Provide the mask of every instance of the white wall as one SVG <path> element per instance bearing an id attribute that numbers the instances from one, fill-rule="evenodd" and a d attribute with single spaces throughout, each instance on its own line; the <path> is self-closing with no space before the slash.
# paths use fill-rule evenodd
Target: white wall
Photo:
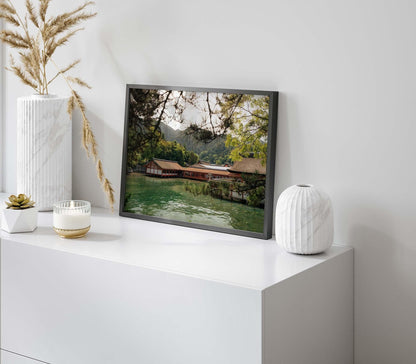
<path id="1" fill-rule="evenodd" d="M 140 0 L 122 1 L 98 0 L 99 17 L 88 24 L 86 31 L 61 53 L 57 60 L 82 56 L 82 64 L 78 73 L 93 85 L 94 89 L 83 93 L 99 144 L 105 170 L 119 194 L 125 83 L 134 83 L 281 90 L 277 164 L 277 193 L 294 183 L 311 183 L 320 186 L 332 196 L 335 210 L 336 242 L 356 247 L 355 298 L 356 364 L 413 364 L 416 360 L 416 284 L 416 192 L 416 174 L 414 158 L 416 154 L 416 21 L 416 2 L 403 0 L 343 0 L 173 1 Z M 31 92 L 8 74 L 2 87 L 5 92 L 5 111 L 4 190 L 13 191 L 15 183 L 15 97 Z M 80 122 L 76 114 L 74 132 L 74 197 L 88 199 L 99 205 L 104 205 L 104 197 L 96 180 L 92 163 L 87 161 L 80 147 Z M 68 7 L 66 0 L 54 0 L 55 7 Z M 58 83 L 56 92 L 66 90 Z"/>
<path id="2" fill-rule="evenodd" d="M 0 43 L 0 192 L 3 191 L 3 135 L 3 100 L 4 96 L 3 81 L 3 75 L 4 71 L 3 67 L 4 61 L 3 59 L 4 55 L 4 45 Z M 3 19 L 0 19 L 0 30 L 3 30 Z"/>

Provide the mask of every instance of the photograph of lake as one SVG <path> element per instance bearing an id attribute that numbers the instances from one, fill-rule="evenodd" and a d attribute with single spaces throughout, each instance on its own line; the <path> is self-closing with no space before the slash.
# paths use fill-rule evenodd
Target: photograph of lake
<path id="1" fill-rule="evenodd" d="M 218 92 L 210 91 L 189 91 L 142 88 L 131 88 L 128 93 L 127 127 L 126 174 L 124 180 L 124 192 L 123 211 L 141 216 L 150 216 L 172 221 L 260 233 L 264 231 L 264 213 L 266 182 L 267 147 L 269 124 L 269 95 Z"/>

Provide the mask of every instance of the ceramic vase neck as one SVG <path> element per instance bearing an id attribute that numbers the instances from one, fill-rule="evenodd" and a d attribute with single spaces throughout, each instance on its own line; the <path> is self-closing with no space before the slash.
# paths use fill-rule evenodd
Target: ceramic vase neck
<path id="1" fill-rule="evenodd" d="M 49 99 L 58 98 L 58 95 L 54 94 L 35 94 L 31 95 L 33 97 L 31 98 L 38 99 Z"/>

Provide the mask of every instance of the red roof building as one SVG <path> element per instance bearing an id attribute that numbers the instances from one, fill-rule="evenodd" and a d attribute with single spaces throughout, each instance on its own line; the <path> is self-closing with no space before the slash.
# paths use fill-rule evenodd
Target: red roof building
<path id="1" fill-rule="evenodd" d="M 201 180 L 206 181 L 213 180 L 217 180 L 229 178 L 234 178 L 239 176 L 228 171 L 221 170 L 215 169 L 211 169 L 206 166 L 202 167 L 203 168 L 197 167 L 183 167 L 183 177 L 186 178 Z"/>
<path id="2" fill-rule="evenodd" d="M 173 161 L 157 159 L 156 158 L 144 165 L 146 175 L 156 177 L 162 177 L 169 178 L 180 177 L 204 181 L 217 180 L 233 178 L 237 178 L 241 175 L 228 171 L 230 170 L 215 168 L 210 168 L 206 165 L 202 166 L 195 165 L 190 167 L 182 167 L 177 162 Z"/>

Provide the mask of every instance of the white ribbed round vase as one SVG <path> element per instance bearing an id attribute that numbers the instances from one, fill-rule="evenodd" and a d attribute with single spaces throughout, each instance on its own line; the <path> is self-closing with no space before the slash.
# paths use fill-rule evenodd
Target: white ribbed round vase
<path id="1" fill-rule="evenodd" d="M 332 204 L 330 198 L 323 192 L 311 185 L 294 185 L 283 191 L 278 200 L 276 208 L 276 237 L 277 243 L 287 251 L 292 253 L 301 254 L 316 254 L 324 251 L 332 245 L 334 232 L 333 223 L 333 213 Z"/>
<path id="2" fill-rule="evenodd" d="M 40 211 L 48 211 L 53 209 L 53 203 L 58 201 L 71 199 L 72 195 L 72 119 L 67 110 L 68 98 L 51 95 L 34 95 L 26 97 L 20 97 L 17 101 L 17 192 L 30 195 Z"/>

